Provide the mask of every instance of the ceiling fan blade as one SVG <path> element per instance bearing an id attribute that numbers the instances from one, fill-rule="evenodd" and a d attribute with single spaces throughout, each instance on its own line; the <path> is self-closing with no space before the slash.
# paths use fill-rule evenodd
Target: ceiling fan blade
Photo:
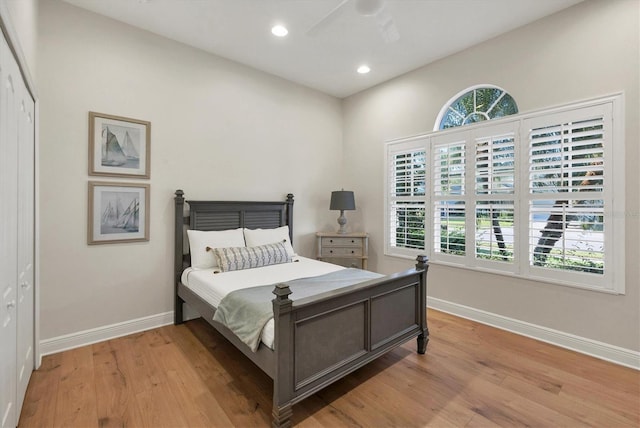
<path id="1" fill-rule="evenodd" d="M 379 13 L 384 7 L 384 0 L 355 0 L 355 8 L 357 12 L 361 15 L 366 16 L 373 16 Z"/>
<path id="2" fill-rule="evenodd" d="M 310 36 L 315 36 L 334 21 L 341 14 L 344 7 L 350 0 L 343 0 L 329 12 L 321 19 L 309 28 L 305 33 Z"/>
<path id="3" fill-rule="evenodd" d="M 387 44 L 395 42 L 400 39 L 400 34 L 391 15 L 384 6 L 378 11 L 375 16 L 376 23 L 379 31 L 383 39 Z"/>

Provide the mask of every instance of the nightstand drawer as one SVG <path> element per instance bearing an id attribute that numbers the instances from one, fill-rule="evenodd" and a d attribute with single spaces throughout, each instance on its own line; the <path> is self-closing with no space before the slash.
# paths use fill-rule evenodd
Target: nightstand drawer
<path id="1" fill-rule="evenodd" d="M 354 232 L 345 234 L 341 234 L 329 232 L 316 232 L 317 242 L 317 248 L 316 257 L 321 260 L 347 267 L 355 267 L 367 270 L 368 252 L 368 234 L 364 232 Z"/>
<path id="2" fill-rule="evenodd" d="M 325 247 L 362 247 L 362 238 L 337 237 L 322 237 L 322 246 Z"/>
<path id="3" fill-rule="evenodd" d="M 350 248 L 346 247 L 323 247 L 321 253 L 321 257 L 331 257 L 354 256 L 363 256 L 362 246 Z"/>

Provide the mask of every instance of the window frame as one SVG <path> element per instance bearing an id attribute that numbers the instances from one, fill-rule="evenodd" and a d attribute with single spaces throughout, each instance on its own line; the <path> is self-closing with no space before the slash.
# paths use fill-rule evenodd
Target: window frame
<path id="1" fill-rule="evenodd" d="M 486 121 L 499 119 L 505 117 L 509 117 L 520 112 L 516 102 L 509 92 L 498 86 L 491 84 L 479 84 L 467 88 L 459 92 L 447 101 L 440 111 L 436 119 L 433 129 L 433 132 L 456 128 L 452 127 L 442 128 L 442 122 L 450 110 L 463 117 L 461 112 L 454 108 L 454 104 L 455 104 L 469 93 L 474 99 L 474 111 L 464 116 L 464 120 L 471 114 L 478 114 L 486 117 Z M 476 102 L 477 91 L 484 89 L 492 89 L 502 91 L 501 95 L 496 99 L 486 112 L 478 111 L 477 108 L 477 100 Z M 509 96 L 513 102 L 516 112 L 511 114 L 490 117 L 490 113 L 495 105 L 505 96 Z M 478 122 L 467 123 L 463 123 L 457 126 L 470 126 Z"/>
<path id="2" fill-rule="evenodd" d="M 624 164 L 624 94 L 618 93 L 612 95 L 500 118 L 461 127 L 456 127 L 406 138 L 387 141 L 385 145 L 385 195 L 389 194 L 389 154 L 400 145 L 412 144 L 416 148 L 424 147 L 426 157 L 425 232 L 425 250 L 403 249 L 399 251 L 393 245 L 389 231 L 391 219 L 389 199 L 385 196 L 385 255 L 406 258 L 412 258 L 419 254 L 426 254 L 433 263 L 511 276 L 534 281 L 568 286 L 616 294 L 625 294 L 625 232 L 624 201 L 625 197 Z M 586 110 L 594 109 L 602 111 L 606 122 L 603 129 L 604 173 L 606 178 L 602 195 L 604 202 L 604 237 L 606 245 L 604 254 L 605 272 L 601 277 L 597 274 L 534 266 L 530 260 L 532 238 L 528 238 L 531 225 L 529 220 L 531 201 L 540 197 L 529 195 L 529 133 L 527 126 L 549 118 L 560 120 Z M 435 148 L 437 143 L 457 140 L 461 134 L 466 136 L 466 158 L 468 163 L 465 168 L 465 193 L 457 199 L 463 200 L 466 208 L 465 221 L 465 235 L 466 252 L 463 256 L 443 253 L 435 250 L 435 203 L 444 197 L 434 195 L 435 180 L 434 171 Z M 502 194 L 476 195 L 476 183 L 475 138 L 510 130 L 514 131 L 514 192 L 513 196 Z M 475 227 L 476 203 L 483 200 L 512 200 L 514 209 L 513 229 L 515 242 L 513 263 L 484 259 L 476 257 L 476 232 Z M 575 193 L 567 199 L 577 199 Z"/>

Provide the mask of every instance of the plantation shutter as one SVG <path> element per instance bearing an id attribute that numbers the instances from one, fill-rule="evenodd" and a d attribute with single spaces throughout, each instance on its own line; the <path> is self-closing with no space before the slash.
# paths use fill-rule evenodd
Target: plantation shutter
<path id="1" fill-rule="evenodd" d="M 514 263 L 515 247 L 517 243 L 515 216 L 515 159 L 516 126 L 513 122 L 475 131 L 474 137 L 475 159 L 475 256 L 481 265 L 483 261 Z"/>
<path id="2" fill-rule="evenodd" d="M 465 198 L 466 194 L 467 162 L 466 163 L 467 132 L 461 131 L 455 131 L 449 134 L 432 139 L 433 160 L 432 164 L 433 178 L 433 213 L 434 217 L 433 232 L 433 248 L 435 253 L 442 255 L 464 256 L 466 252 L 466 223 L 467 211 Z"/>
<path id="3" fill-rule="evenodd" d="M 589 191 L 601 193 L 604 183 L 603 171 L 604 167 L 603 141 L 604 137 L 604 118 L 600 115 L 573 122 L 560 123 L 539 127 L 531 130 L 529 134 L 529 171 L 530 175 L 529 186 L 529 192 L 534 193 L 583 192 Z M 600 177 L 591 184 L 582 183 L 589 174 Z"/>
<path id="4" fill-rule="evenodd" d="M 513 194 L 515 183 L 515 132 L 510 132 L 506 134 L 494 136 L 483 136 L 475 138 L 475 182 L 477 195 L 502 194 Z"/>
<path id="5" fill-rule="evenodd" d="M 464 195 L 465 191 L 465 141 L 459 141 L 451 143 L 434 143 L 433 165 L 434 177 L 433 183 L 434 195 L 439 196 Z"/>
<path id="6" fill-rule="evenodd" d="M 412 250 L 425 250 L 425 222 L 426 190 L 426 154 L 424 140 L 402 144 L 389 145 L 387 153 L 387 186 L 388 191 L 387 200 L 387 232 L 388 241 L 387 248 L 391 253 L 404 254 L 410 254 Z"/>
<path id="7" fill-rule="evenodd" d="M 528 251 L 530 270 L 542 276 L 562 275 L 561 278 L 584 281 L 595 284 L 602 283 L 602 277 L 606 274 L 609 261 L 606 251 L 612 235 L 608 231 L 611 222 L 606 213 L 613 209 L 608 204 L 609 197 L 605 190 L 609 183 L 607 149 L 605 142 L 611 139 L 611 128 L 610 115 L 602 105 L 528 120 L 525 124 L 528 131 L 528 164 L 526 181 L 529 201 Z"/>

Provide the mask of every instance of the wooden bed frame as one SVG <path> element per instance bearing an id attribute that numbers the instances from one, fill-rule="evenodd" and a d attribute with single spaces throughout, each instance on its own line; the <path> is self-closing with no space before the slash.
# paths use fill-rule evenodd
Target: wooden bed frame
<path id="1" fill-rule="evenodd" d="M 183 190 L 176 190 L 175 198 L 175 324 L 183 323 L 183 303 L 187 303 L 259 367 L 273 379 L 273 427 L 290 426 L 293 405 L 412 338 L 417 337 L 417 352 L 424 355 L 429 337 L 426 319 L 426 278 L 428 266 L 426 256 L 418 256 L 416 268 L 299 300 L 288 299 L 291 292 L 286 284 L 275 284 L 273 305 L 275 328 L 274 351 L 261 344 L 255 354 L 228 329 L 213 320 L 214 308 L 182 284 L 181 277 L 183 270 L 191 264 L 185 239 L 185 227 L 196 230 L 221 230 L 239 228 L 272 228 L 288 225 L 293 243 L 293 194 L 288 194 L 285 202 L 187 201 L 189 213 L 185 216 L 185 199 Z"/>

